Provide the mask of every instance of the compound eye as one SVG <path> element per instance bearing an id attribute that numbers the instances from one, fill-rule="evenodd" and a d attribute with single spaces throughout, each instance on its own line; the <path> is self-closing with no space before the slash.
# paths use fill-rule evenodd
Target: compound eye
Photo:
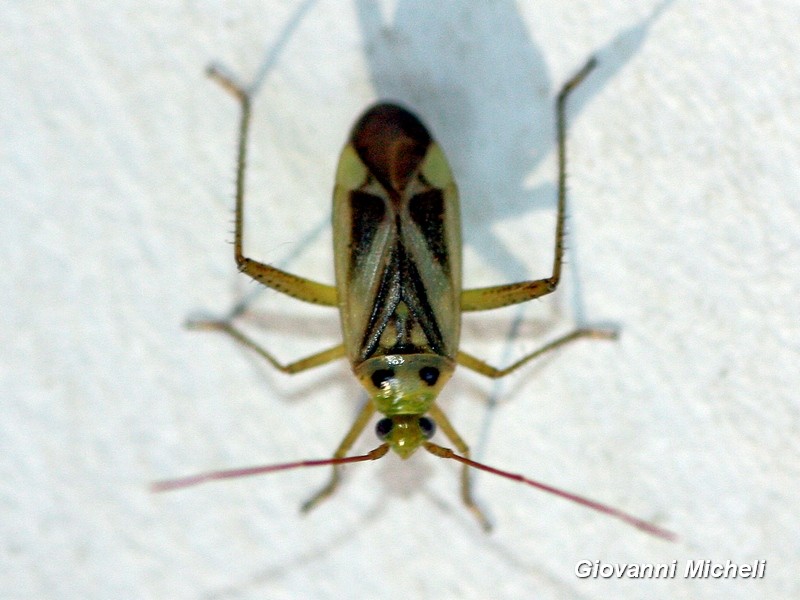
<path id="1" fill-rule="evenodd" d="M 426 440 L 431 438 L 435 434 L 436 426 L 433 420 L 427 417 L 421 417 L 418 422 L 418 424 L 423 436 Z"/>
<path id="2" fill-rule="evenodd" d="M 372 373 L 371 380 L 374 386 L 379 389 L 383 387 L 388 381 L 394 377 L 394 371 L 390 369 L 378 369 Z"/>
<path id="3" fill-rule="evenodd" d="M 386 441 L 389 437 L 393 428 L 393 423 L 391 418 L 381 418 L 376 424 L 375 430 L 377 437 L 383 441 Z"/>
<path id="4" fill-rule="evenodd" d="M 434 386 L 439 377 L 440 373 L 438 369 L 434 367 L 427 366 L 420 369 L 419 374 L 420 379 L 430 386 Z"/>

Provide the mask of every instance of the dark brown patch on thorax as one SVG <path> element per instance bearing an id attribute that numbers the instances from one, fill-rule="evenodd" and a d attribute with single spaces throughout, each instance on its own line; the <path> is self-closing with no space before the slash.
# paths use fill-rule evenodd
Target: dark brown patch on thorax
<path id="1" fill-rule="evenodd" d="M 354 148 L 362 160 L 379 182 L 383 186 L 390 192 L 399 193 L 403 191 L 424 157 L 431 142 L 431 136 L 426 128 L 417 117 L 407 110 L 394 104 L 382 103 L 367 110 L 354 126 L 351 137 Z"/>

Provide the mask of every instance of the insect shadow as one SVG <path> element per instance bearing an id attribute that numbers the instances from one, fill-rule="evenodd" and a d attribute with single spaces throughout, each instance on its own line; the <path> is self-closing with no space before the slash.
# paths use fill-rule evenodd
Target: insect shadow
<path id="1" fill-rule="evenodd" d="M 555 148 L 553 98 L 560 83 L 552 82 L 543 51 L 536 45 L 513 0 L 498 0 L 490 3 L 430 2 L 423 0 L 399 0 L 390 23 L 380 14 L 379 3 L 368 0 L 356 0 L 355 4 L 371 81 L 377 98 L 395 100 L 414 109 L 426 120 L 447 154 L 459 186 L 465 243 L 511 282 L 538 275 L 492 231 L 493 222 L 518 220 L 533 211 L 554 211 L 556 199 L 555 181 L 529 189 L 524 181 Z M 574 123 L 582 110 L 634 56 L 646 38 L 650 26 L 673 0 L 664 1 L 643 21 L 619 33 L 603 47 L 590 53 L 598 59 L 598 66 L 584 86 L 577 90 L 570 104 L 570 120 Z M 548 239 L 533 241 L 535 255 L 540 247 L 549 261 L 550 241 L 548 228 Z M 571 264 L 575 264 L 574 249 L 580 240 L 570 239 Z M 470 286 L 469 273 L 465 272 L 465 285 Z"/>
<path id="2" fill-rule="evenodd" d="M 493 223 L 523 219 L 532 212 L 555 211 L 556 191 L 554 181 L 530 188 L 525 181 L 554 150 L 555 134 L 552 101 L 555 91 L 543 51 L 535 44 L 514 0 L 498 0 L 491 3 L 429 2 L 425 0 L 398 0 L 393 15 L 386 16 L 374 0 L 353 0 L 370 80 L 377 99 L 388 99 L 413 108 L 429 125 L 447 154 L 460 189 L 464 243 L 508 282 L 539 275 L 493 231 Z M 599 66 L 570 102 L 570 119 L 574 122 L 583 109 L 634 56 L 646 39 L 650 28 L 674 0 L 664 0 L 643 20 L 620 32 L 594 53 Z M 317 0 L 306 0 L 297 8 L 264 55 L 250 88 L 254 96 L 262 89 L 294 33 L 311 11 Z M 575 322 L 586 322 L 579 277 L 580 240 L 570 235 L 568 265 L 573 274 L 571 308 Z M 289 266 L 329 228 L 330 216 L 327 212 L 274 265 L 283 268 Z M 254 285 L 230 310 L 229 317 L 244 313 L 265 289 Z M 551 239 L 531 240 L 532 255 L 550 252 Z M 507 335 L 513 339 L 524 307 L 520 307 Z M 470 273 L 465 272 L 465 286 L 471 286 Z M 554 295 L 550 301 L 559 302 L 560 295 Z"/>

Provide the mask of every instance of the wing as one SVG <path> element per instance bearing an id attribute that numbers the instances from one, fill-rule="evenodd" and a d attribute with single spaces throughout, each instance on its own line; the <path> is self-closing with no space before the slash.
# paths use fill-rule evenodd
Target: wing
<path id="1" fill-rule="evenodd" d="M 433 353 L 453 358 L 457 351 L 460 327 L 461 261 L 460 219 L 457 190 L 445 157 L 422 123 L 409 111 L 391 104 L 379 104 L 367 111 L 355 125 L 350 140 L 340 156 L 334 193 L 333 223 L 336 281 L 345 347 L 352 363 L 357 364 L 373 356 L 392 354 Z"/>

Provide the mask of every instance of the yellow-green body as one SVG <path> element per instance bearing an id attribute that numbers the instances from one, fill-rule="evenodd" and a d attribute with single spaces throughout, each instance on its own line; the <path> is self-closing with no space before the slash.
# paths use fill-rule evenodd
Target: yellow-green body
<path id="1" fill-rule="evenodd" d="M 393 104 L 379 104 L 365 112 L 355 125 L 351 138 L 341 153 L 333 196 L 333 232 L 337 296 L 345 350 L 354 372 L 371 397 L 377 411 L 388 416 L 426 414 L 454 370 L 460 335 L 461 256 L 461 231 L 457 189 L 444 154 L 419 120 L 409 112 Z M 411 448 L 404 439 L 394 450 Z M 427 374 L 427 382 L 419 373 Z"/>
<path id="2" fill-rule="evenodd" d="M 459 349 L 461 312 L 494 309 L 535 299 L 556 290 L 561 275 L 566 198 L 565 173 L 565 98 L 595 65 L 591 61 L 561 89 L 557 103 L 558 165 L 558 206 L 552 274 L 546 278 L 462 291 L 461 237 L 458 192 L 444 153 L 418 118 L 407 110 L 389 103 L 376 104 L 357 121 L 340 157 L 333 197 L 333 228 L 336 286 L 323 284 L 284 271 L 246 256 L 243 249 L 245 168 L 251 108 L 251 92 L 213 68 L 209 73 L 238 99 L 242 108 L 237 165 L 234 254 L 238 269 L 263 285 L 307 302 L 339 308 L 343 343 L 285 365 L 227 320 L 193 322 L 192 327 L 221 330 L 262 356 L 280 371 L 292 374 L 347 356 L 353 371 L 370 397 L 330 460 L 334 472 L 329 484 L 303 506 L 307 510 L 332 493 L 338 482 L 338 466 L 351 460 L 346 455 L 377 411 L 385 416 L 376 424 L 376 433 L 386 443 L 356 460 L 381 458 L 389 447 L 405 459 L 421 446 L 439 457 L 455 458 L 463 462 L 461 497 L 486 528 L 489 524 L 471 497 L 467 467 L 487 468 L 469 459 L 469 448 L 434 401 L 458 364 L 492 378 L 502 377 L 544 353 L 580 337 L 612 338 L 613 331 L 580 328 L 532 352 L 505 368 L 497 368 Z M 434 422 L 459 450 L 460 456 L 427 440 L 434 434 Z M 266 470 L 310 466 L 303 461 Z M 209 476 L 213 478 L 242 475 L 239 470 Z M 191 478 L 176 485 L 192 484 L 209 477 Z"/>

